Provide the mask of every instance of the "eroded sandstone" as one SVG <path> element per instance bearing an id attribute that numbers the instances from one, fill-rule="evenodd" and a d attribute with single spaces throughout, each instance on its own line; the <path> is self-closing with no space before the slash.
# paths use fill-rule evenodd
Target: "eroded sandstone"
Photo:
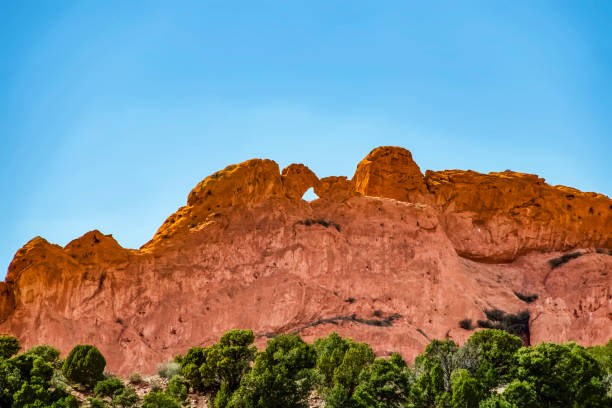
<path id="1" fill-rule="evenodd" d="M 25 347 L 48 342 L 66 352 L 76 343 L 95 343 L 107 357 L 111 371 L 125 375 L 134 371 L 149 372 L 159 363 L 195 345 L 208 345 L 231 328 L 252 328 L 260 346 L 277 333 L 298 332 L 309 341 L 333 331 L 371 344 L 380 356 L 398 349 L 407 359 L 416 356 L 432 338 L 450 338 L 462 343 L 471 333 L 458 327 L 461 318 L 484 319 L 484 309 L 496 307 L 512 314 L 527 309 L 532 313 L 529 326 L 531 342 L 576 340 L 585 345 L 601 343 L 612 337 L 612 311 L 611 200 L 603 195 L 550 186 L 536 176 L 510 172 L 484 174 L 455 170 L 422 174 L 407 150 L 393 147 L 377 148 L 360 163 L 352 180 L 331 176 L 320 180 L 304 165 L 290 165 L 281 172 L 274 161 L 256 159 L 233 165 L 204 179 L 190 193 L 186 204 L 166 220 L 152 239 L 139 250 L 124 249 L 110 236 L 93 230 L 62 248 L 37 236 L 16 253 L 5 282 L 0 284 L 0 331 L 17 335 Z M 570 250 L 581 254 L 553 269 L 550 262 Z M 300 198 L 310 186 L 320 198 L 308 203 Z M 538 300 L 527 305 L 515 293 L 538 294 Z"/>

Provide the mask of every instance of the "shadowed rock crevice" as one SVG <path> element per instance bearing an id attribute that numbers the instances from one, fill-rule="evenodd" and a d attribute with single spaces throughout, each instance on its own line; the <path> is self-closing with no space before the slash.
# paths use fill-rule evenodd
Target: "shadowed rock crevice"
<path id="1" fill-rule="evenodd" d="M 392 326 L 394 320 L 401 318 L 403 317 L 399 314 L 392 314 L 384 318 L 376 319 L 370 319 L 360 318 L 355 314 L 350 315 L 336 316 L 328 318 L 322 318 L 293 330 L 288 333 L 298 334 L 304 330 L 309 328 L 327 324 L 338 325 L 344 322 L 350 322 L 372 326 L 381 327 L 388 327 Z M 272 338 L 282 333 L 265 333 L 256 336 L 261 337 Z"/>

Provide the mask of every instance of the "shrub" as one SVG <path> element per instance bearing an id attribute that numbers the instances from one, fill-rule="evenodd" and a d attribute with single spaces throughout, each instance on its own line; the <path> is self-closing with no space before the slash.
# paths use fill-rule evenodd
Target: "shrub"
<path id="1" fill-rule="evenodd" d="M 501 310 L 497 309 L 484 310 L 488 320 L 478 320 L 478 326 L 482 328 L 503 330 L 509 333 L 517 336 L 521 336 L 525 334 L 529 335 L 529 324 L 530 312 L 527 310 L 520 312 L 517 314 L 508 314 Z"/>
<path id="2" fill-rule="evenodd" d="M 193 389 L 211 393 L 213 397 L 220 390 L 221 386 L 225 383 L 227 393 L 231 394 L 237 389 L 243 376 L 250 370 L 250 365 L 256 355 L 256 348 L 252 345 L 255 337 L 251 330 L 230 330 L 222 336 L 219 342 L 206 348 L 196 347 L 190 349 L 182 359 L 181 371 L 187 382 Z"/>
<path id="3" fill-rule="evenodd" d="M 175 400 L 172 396 L 165 394 L 160 391 L 155 391 L 146 395 L 143 400 L 142 408 L 181 408 L 179 402 Z"/>
<path id="4" fill-rule="evenodd" d="M 151 378 L 149 381 L 149 385 L 150 385 L 152 391 L 158 391 L 162 390 L 162 384 L 159 379 L 155 378 Z"/>
<path id="5" fill-rule="evenodd" d="M 467 318 L 460 321 L 459 324 L 460 327 L 465 330 L 473 330 L 473 328 L 472 319 Z"/>
<path id="6" fill-rule="evenodd" d="M 176 375 L 170 379 L 166 388 L 165 392 L 169 395 L 175 398 L 176 400 L 181 402 L 186 401 L 188 392 L 188 388 L 186 383 L 182 377 Z"/>
<path id="7" fill-rule="evenodd" d="M 265 351 L 259 353 L 250 372 L 243 377 L 239 387 L 232 396 L 229 406 L 233 408 L 252 407 L 258 406 L 272 408 L 290 407 L 297 408 L 307 406 L 307 399 L 311 386 L 312 369 L 316 361 L 316 355 L 312 347 L 304 342 L 298 335 L 285 334 L 280 335 L 269 341 Z"/>
<path id="8" fill-rule="evenodd" d="M 606 391 L 601 381 L 603 371 L 598 363 L 583 347 L 573 343 L 561 344 L 543 343 L 533 347 L 519 349 L 516 354 L 518 369 L 516 378 L 520 381 L 529 382 L 529 386 L 517 384 L 517 392 L 526 387 L 534 389 L 540 406 L 555 407 L 602 407 L 611 402 L 606 396 Z"/>
<path id="9" fill-rule="evenodd" d="M 94 389 L 94 393 L 98 396 L 105 397 L 112 397 L 116 394 L 120 393 L 126 387 L 121 380 L 117 378 L 110 378 L 104 380 L 98 381 Z"/>
<path id="10" fill-rule="evenodd" d="M 568 262 L 579 257 L 584 254 L 580 252 L 575 252 L 571 253 L 565 254 L 560 257 L 549 260 L 549 263 L 551 267 L 551 269 L 554 269 Z"/>
<path id="11" fill-rule="evenodd" d="M 531 294 L 529 295 L 514 291 L 514 294 L 521 300 L 527 303 L 532 303 L 539 298 L 537 294 Z"/>
<path id="12" fill-rule="evenodd" d="M 454 408 L 478 408 L 479 402 L 482 398 L 480 389 L 480 385 L 477 380 L 470 376 L 467 370 L 461 369 L 454 372 L 452 376 L 452 399 L 451 406 Z"/>
<path id="13" fill-rule="evenodd" d="M 488 389 L 493 388 L 504 382 L 509 381 L 512 377 L 516 362 L 516 352 L 521 348 L 522 344 L 521 339 L 502 330 L 485 330 L 474 333 L 463 347 L 470 347 L 479 350 L 480 361 L 474 373 L 476 377 L 480 379 L 484 386 Z"/>
<path id="14" fill-rule="evenodd" d="M 32 355 L 40 357 L 55 368 L 60 368 L 61 364 L 60 355 L 60 351 L 51 346 L 47 345 L 39 345 L 29 349 L 26 353 Z"/>
<path id="15" fill-rule="evenodd" d="M 96 398 L 90 397 L 88 398 L 89 406 L 91 408 L 107 408 L 108 406 L 104 400 Z"/>
<path id="16" fill-rule="evenodd" d="M 16 337 L 6 335 L 2 335 L 0 338 L 0 358 L 4 359 L 8 359 L 14 355 L 19 351 L 21 347 L 19 342 Z"/>
<path id="17" fill-rule="evenodd" d="M 351 399 L 352 404 L 343 404 L 339 406 L 374 407 L 387 408 L 403 406 L 409 395 L 412 383 L 412 375 L 406 363 L 399 354 L 393 353 L 389 359 L 380 358 L 376 360 L 362 371 L 359 377 L 358 385 Z"/>
<path id="18" fill-rule="evenodd" d="M 134 385 L 138 385 L 142 383 L 143 380 L 141 374 L 135 372 L 131 374 L 129 378 L 129 383 Z"/>
<path id="19" fill-rule="evenodd" d="M 112 401 L 113 406 L 116 407 L 128 408 L 132 407 L 137 403 L 139 399 L 136 393 L 133 388 L 129 387 L 124 387 L 122 391 L 115 395 Z"/>
<path id="20" fill-rule="evenodd" d="M 180 364 L 176 362 L 169 362 L 163 363 L 158 365 L 157 372 L 160 377 L 169 379 L 181 373 Z"/>
<path id="21" fill-rule="evenodd" d="M 62 368 L 62 372 L 66 378 L 75 382 L 80 383 L 88 387 L 93 387 L 103 376 L 104 369 L 106 365 L 106 361 L 104 357 L 97 348 L 92 345 L 76 345 L 70 352 L 63 364 Z"/>

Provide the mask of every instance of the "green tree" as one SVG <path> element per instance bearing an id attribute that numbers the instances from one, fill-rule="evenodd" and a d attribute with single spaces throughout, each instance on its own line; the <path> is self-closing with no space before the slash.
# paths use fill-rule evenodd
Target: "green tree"
<path id="1" fill-rule="evenodd" d="M 6 360 L 0 359 L 0 407 L 11 407 L 14 393 L 21 388 L 21 375 L 19 369 Z"/>
<path id="2" fill-rule="evenodd" d="M 304 342 L 298 335 L 280 335 L 268 342 L 267 349 L 257 355 L 252 370 L 244 376 L 239 387 L 233 395 L 228 406 L 235 408 L 251 408 L 255 407 L 268 408 L 298 408 L 307 406 L 307 397 L 311 387 L 312 371 L 316 361 L 316 356 L 312 347 Z"/>
<path id="3" fill-rule="evenodd" d="M 51 346 L 45 345 L 39 345 L 29 349 L 26 353 L 27 354 L 35 356 L 42 358 L 45 362 L 49 363 L 54 369 L 58 369 L 61 365 L 60 355 L 60 351 Z"/>
<path id="4" fill-rule="evenodd" d="M 103 376 L 104 369 L 106 365 L 106 361 L 104 357 L 97 348 L 92 345 L 76 345 L 70 352 L 63 364 L 62 371 L 65 377 L 73 381 L 80 383 L 89 387 L 93 387 Z"/>
<path id="5" fill-rule="evenodd" d="M 484 385 L 488 390 L 502 383 L 509 381 L 513 376 L 516 365 L 516 352 L 522 347 L 522 341 L 521 339 L 502 330 L 492 329 L 478 331 L 472 335 L 464 347 L 472 347 L 478 349 L 480 358 L 480 363 L 474 374 Z"/>
<path id="6" fill-rule="evenodd" d="M 123 388 L 123 390 L 115 394 L 114 398 L 112 400 L 113 407 L 129 408 L 134 406 L 139 400 L 138 396 L 135 391 L 132 387 L 127 386 Z"/>
<path id="7" fill-rule="evenodd" d="M 612 338 L 606 345 L 602 346 L 593 346 L 587 348 L 588 353 L 598 361 L 602 368 L 606 373 L 612 374 Z"/>
<path id="8" fill-rule="evenodd" d="M 182 377 L 176 375 L 170 379 L 166 388 L 165 392 L 180 402 L 183 402 L 187 400 L 188 390 L 187 384 Z"/>
<path id="9" fill-rule="evenodd" d="M 108 407 L 107 403 L 104 400 L 97 398 L 90 397 L 86 400 L 89 402 L 89 408 L 106 408 Z"/>
<path id="10" fill-rule="evenodd" d="M 453 408 L 478 408 L 479 403 L 483 396 L 482 395 L 481 386 L 477 380 L 469 375 L 468 371 L 464 369 L 460 369 L 452 373 L 452 400 L 451 404 Z"/>
<path id="11" fill-rule="evenodd" d="M 411 386 L 413 381 L 411 373 L 406 363 L 398 353 L 393 353 L 389 359 L 378 358 L 370 365 L 362 371 L 359 377 L 359 383 L 351 400 L 352 406 L 359 407 L 391 408 L 402 407 L 410 394 Z"/>
<path id="12" fill-rule="evenodd" d="M 514 380 L 506 387 L 502 395 L 502 398 L 509 403 L 519 408 L 537 408 L 538 406 L 536 393 L 533 385 L 526 381 Z"/>
<path id="13" fill-rule="evenodd" d="M 19 341 L 15 337 L 6 335 L 0 335 L 0 359 L 8 359 L 16 354 L 21 348 Z"/>
<path id="14" fill-rule="evenodd" d="M 49 401 L 49 396 L 47 391 L 41 384 L 32 384 L 24 381 L 21 387 L 13 396 L 13 401 L 12 408 L 24 408 L 32 406 L 37 406 L 44 407 Z"/>
<path id="15" fill-rule="evenodd" d="M 533 384 L 539 404 L 546 407 L 597 406 L 606 406 L 598 404 L 606 403 L 605 388 L 601 381 L 603 372 L 598 362 L 582 347 L 574 343 L 561 344 L 543 343 L 534 347 L 522 348 L 517 351 L 518 365 L 517 379 Z M 595 401 L 591 403 L 599 405 L 584 405 L 588 401 Z"/>
<path id="16" fill-rule="evenodd" d="M 189 349 L 185 356 L 180 359 L 181 363 L 181 371 L 183 376 L 194 390 L 199 391 L 203 391 L 204 388 L 201 375 L 199 370 L 202 365 L 206 362 L 206 358 L 204 354 L 204 348 L 200 347 L 194 347 Z"/>
<path id="17" fill-rule="evenodd" d="M 38 356 L 33 362 L 31 371 L 30 372 L 30 381 L 37 384 L 45 385 L 50 382 L 53 375 L 53 367 Z"/>
<path id="18" fill-rule="evenodd" d="M 363 369 L 374 361 L 375 355 L 371 347 L 365 343 L 355 343 L 352 339 L 340 337 L 337 333 L 333 332 L 328 337 L 319 339 L 312 344 L 317 355 L 316 370 L 316 383 L 318 391 L 323 396 L 327 406 L 331 408 L 350 407 L 353 403 L 350 399 L 358 383 L 359 375 Z"/>
<path id="19" fill-rule="evenodd" d="M 444 373 L 439 363 L 437 363 L 429 370 L 425 370 L 418 378 L 415 385 L 411 390 L 411 399 L 417 407 L 438 407 L 439 403 L 450 398 L 444 387 Z"/>
<path id="20" fill-rule="evenodd" d="M 510 403 L 498 395 L 494 395 L 487 398 L 479 403 L 479 408 L 518 408 L 517 406 Z"/>
<path id="21" fill-rule="evenodd" d="M 51 408 L 78 408 L 78 404 L 77 400 L 74 396 L 70 395 L 53 402 L 50 407 Z"/>
<path id="22" fill-rule="evenodd" d="M 173 398 L 172 396 L 168 395 L 161 391 L 155 391 L 146 395 L 143 400 L 142 408 L 181 408 L 180 403 Z"/>
<path id="23" fill-rule="evenodd" d="M 195 390 L 209 393 L 214 397 L 224 384 L 224 393 L 231 395 L 238 387 L 242 378 L 250 369 L 250 364 L 255 359 L 256 349 L 253 344 L 255 337 L 251 330 L 231 330 L 224 334 L 218 343 L 206 348 L 197 347 L 189 350 L 185 357 L 174 358 L 181 363 L 181 371 L 188 384 Z"/>
<path id="24" fill-rule="evenodd" d="M 253 360 L 256 353 L 256 349 L 253 344 L 255 338 L 252 330 L 231 330 L 224 334 L 218 343 L 204 350 L 205 360 L 199 369 L 203 384 L 208 388 L 218 391 L 222 383 L 225 383 L 229 392 L 234 391 L 239 386 L 241 378 L 250 368 L 250 364 Z"/>
<path id="25" fill-rule="evenodd" d="M 315 368 L 321 379 L 321 383 L 325 385 L 332 385 L 334 374 L 336 370 L 341 364 L 345 354 L 349 347 L 352 341 L 349 339 L 340 337 L 336 332 L 332 332 L 328 337 L 316 339 L 312 346 L 316 353 L 317 359 Z"/>
<path id="26" fill-rule="evenodd" d="M 458 350 L 458 348 L 452 340 L 432 340 L 424 352 L 415 359 L 415 369 L 420 372 L 427 372 L 432 370 L 437 365 L 439 367 L 442 377 L 442 381 L 445 392 L 451 392 L 451 383 L 450 378 L 452 373 L 457 367 L 455 356 Z"/>

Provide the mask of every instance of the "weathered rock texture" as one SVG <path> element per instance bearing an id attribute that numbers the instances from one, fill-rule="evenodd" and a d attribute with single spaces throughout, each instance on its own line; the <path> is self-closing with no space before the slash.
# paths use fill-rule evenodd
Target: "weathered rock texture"
<path id="1" fill-rule="evenodd" d="M 359 165 L 352 181 L 342 177 L 319 178 L 304 165 L 291 165 L 281 172 L 274 161 L 255 159 L 229 167 L 206 178 L 190 192 L 187 204 L 166 220 L 152 239 L 139 250 L 124 249 L 110 236 L 93 230 L 62 248 L 37 236 L 18 251 L 0 288 L 0 331 L 15 334 L 26 348 L 41 343 L 54 344 L 66 353 L 75 343 L 95 343 L 107 357 L 110 370 L 123 375 L 136 371 L 151 372 L 155 366 L 192 346 L 210 344 L 229 328 L 252 328 L 258 336 L 259 346 L 277 333 L 298 332 L 308 341 L 333 331 L 372 344 L 380 356 L 397 350 L 410 360 L 433 338 L 452 338 L 461 343 L 472 333 L 458 327 L 461 318 L 484 319 L 483 309 L 495 307 L 513 313 L 529 308 L 531 315 L 529 326 L 531 342 L 574 340 L 586 345 L 601 343 L 612 337 L 612 200 L 601 195 L 548 185 L 536 176 L 510 172 L 483 174 L 455 170 L 422 174 L 407 150 L 394 147 L 375 148 Z M 582 254 L 554 268 L 549 262 L 569 251 Z M 321 198 L 307 203 L 300 196 L 311 186 Z M 527 305 L 514 292 L 539 295 L 535 302 Z"/>

